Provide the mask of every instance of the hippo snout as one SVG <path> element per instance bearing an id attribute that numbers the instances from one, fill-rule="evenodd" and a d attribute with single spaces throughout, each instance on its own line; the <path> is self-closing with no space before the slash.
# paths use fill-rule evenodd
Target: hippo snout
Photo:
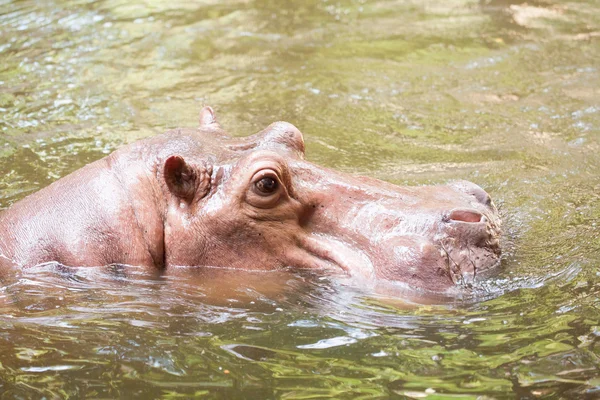
<path id="1" fill-rule="evenodd" d="M 409 187 L 392 186 L 379 181 L 339 174 L 327 176 L 324 172 L 313 169 L 310 178 L 321 183 L 320 199 L 325 208 L 313 215 L 312 228 L 327 232 L 329 237 L 336 237 L 356 253 L 362 253 L 368 260 L 374 276 L 383 279 L 403 282 L 414 288 L 438 292 L 454 286 L 472 282 L 477 275 L 496 266 L 500 255 L 500 221 L 497 210 L 487 192 L 476 184 L 460 181 L 448 185 Z M 358 271 L 360 267 L 344 267 L 346 271 Z M 365 265 L 360 259 L 356 258 L 356 265 Z M 310 189 L 308 184 L 302 186 L 305 191 Z"/>

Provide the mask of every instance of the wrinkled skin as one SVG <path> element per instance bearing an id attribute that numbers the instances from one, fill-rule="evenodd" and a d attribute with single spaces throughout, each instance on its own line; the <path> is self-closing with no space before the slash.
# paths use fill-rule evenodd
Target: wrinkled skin
<path id="1" fill-rule="evenodd" d="M 212 109 L 205 107 L 200 114 L 200 126 L 196 129 L 178 129 L 127 146 L 79 170 L 15 204 L 0 215 L 0 265 L 25 267 L 51 261 L 78 266 L 117 264 L 137 265 L 168 269 L 177 266 L 211 266 L 250 270 L 273 270 L 287 267 L 330 270 L 350 275 L 367 284 L 383 280 L 398 282 L 423 291 L 444 292 L 495 266 L 499 259 L 500 219 L 488 194 L 477 185 L 465 181 L 443 186 L 401 187 L 373 179 L 349 175 L 322 168 L 304 160 L 304 144 L 301 132 L 289 123 L 277 122 L 249 138 L 230 138 L 216 121 Z"/>

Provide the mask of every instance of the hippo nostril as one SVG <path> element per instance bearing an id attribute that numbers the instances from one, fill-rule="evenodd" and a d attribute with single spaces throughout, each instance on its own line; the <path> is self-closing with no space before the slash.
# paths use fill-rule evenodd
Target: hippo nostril
<path id="1" fill-rule="evenodd" d="M 479 203 L 489 207 L 492 203 L 490 195 L 483 189 L 479 186 L 473 183 L 465 181 L 460 181 L 455 183 L 451 185 L 453 186 L 465 194 L 472 195 Z"/>
<path id="2" fill-rule="evenodd" d="M 477 186 L 471 189 L 471 194 L 482 204 L 489 206 L 491 205 L 491 198 L 489 194 L 484 190 Z"/>
<path id="3" fill-rule="evenodd" d="M 482 221 L 483 217 L 479 212 L 467 210 L 453 210 L 449 216 L 449 220 L 463 222 L 473 223 L 477 223 Z"/>

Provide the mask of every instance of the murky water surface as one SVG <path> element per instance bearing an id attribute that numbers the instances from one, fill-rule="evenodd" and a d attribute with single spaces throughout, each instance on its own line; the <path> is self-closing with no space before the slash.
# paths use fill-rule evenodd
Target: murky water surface
<path id="1" fill-rule="evenodd" d="M 0 399 L 47 398 L 287 398 L 499 398 L 595 398 L 600 395 L 600 3 L 596 1 L 366 1 L 362 0 L 222 1 L 0 1 L 0 209 L 128 142 L 178 126 L 196 126 L 196 114 L 203 103 L 213 105 L 233 135 L 252 134 L 274 120 L 289 120 L 305 132 L 309 160 L 349 172 L 365 174 L 401 184 L 425 184 L 468 178 L 487 189 L 500 207 L 506 224 L 505 254 L 499 275 L 481 284 L 478 301 L 456 299 L 436 305 L 401 306 L 335 279 L 295 273 L 243 274 L 219 270 L 179 271 L 171 276 L 152 275 L 134 268 L 91 268 L 37 267 L 2 281 L 0 292 Z"/>

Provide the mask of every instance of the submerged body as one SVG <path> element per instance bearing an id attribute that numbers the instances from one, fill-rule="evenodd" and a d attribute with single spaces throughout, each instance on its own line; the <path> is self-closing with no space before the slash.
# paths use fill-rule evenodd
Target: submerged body
<path id="1" fill-rule="evenodd" d="M 370 282 L 386 280 L 404 283 L 415 289 L 443 292 L 496 265 L 499 259 L 500 222 L 497 211 L 487 193 L 477 185 L 464 181 L 444 186 L 401 187 L 373 179 L 348 175 L 323 168 L 305 161 L 302 134 L 291 124 L 279 122 L 248 138 L 230 138 L 216 121 L 212 110 L 206 106 L 200 113 L 200 126 L 196 129 L 179 129 L 129 145 L 79 170 L 15 204 L 0 215 L 0 266 L 25 267 L 52 261 L 67 265 L 91 265 L 124 264 L 164 268 L 176 266 L 210 266 L 255 270 L 272 270 L 288 267 L 336 270 Z"/>

